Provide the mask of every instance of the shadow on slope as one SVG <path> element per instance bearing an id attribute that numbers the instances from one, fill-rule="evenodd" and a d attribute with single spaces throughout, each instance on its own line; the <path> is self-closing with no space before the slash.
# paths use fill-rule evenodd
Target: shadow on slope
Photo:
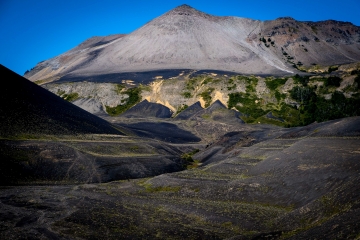
<path id="1" fill-rule="evenodd" d="M 188 131 L 184 130 L 180 128 L 176 125 L 171 123 L 161 122 L 139 122 L 137 123 L 132 123 L 126 124 L 120 123 L 114 124 L 120 126 L 125 127 L 135 133 L 137 136 L 142 137 L 151 138 L 162 141 L 174 143 L 186 143 L 199 142 L 202 140 L 192 133 Z"/>
<path id="2" fill-rule="evenodd" d="M 115 141 L 67 141 L 63 142 L 59 141 L 18 141 L 0 140 L 0 185 L 27 184 L 63 184 L 86 183 L 95 183 L 154 176 L 165 173 L 183 170 L 184 163 L 180 157 L 183 151 L 192 150 L 191 146 L 186 146 L 181 150 L 163 143 L 142 141 L 138 138 L 137 141 L 131 142 L 127 139 L 119 140 Z"/>
<path id="3" fill-rule="evenodd" d="M 145 100 L 141 102 L 132 107 L 122 114 L 120 115 L 121 117 L 134 118 L 146 118 L 150 117 L 161 118 L 170 118 L 172 115 L 172 111 L 168 108 L 165 106 L 161 104 L 148 102 L 149 101 Z"/>
<path id="4" fill-rule="evenodd" d="M 52 93 L 31 82 L 1 65 L 0 66 L 0 74 L 5 82 L 3 84 L 0 96 L 0 132 L 2 137 L 10 137 L 26 135 L 54 135 L 99 134 L 123 134 L 106 121 L 83 110 L 64 100 Z"/>
<path id="5" fill-rule="evenodd" d="M 240 120 L 241 113 L 238 112 L 234 110 L 231 110 L 227 109 L 225 105 L 218 100 L 217 99 L 212 105 L 207 108 L 200 111 L 193 116 L 196 117 L 200 117 L 206 120 L 211 120 L 226 123 L 233 124 L 240 123 L 244 123 L 244 122 L 241 118 Z"/>
<path id="6" fill-rule="evenodd" d="M 202 106 L 201 106 L 200 102 L 197 102 L 195 103 L 178 114 L 175 118 L 175 119 L 180 120 L 186 120 L 190 119 L 196 114 L 202 110 L 203 110 Z"/>

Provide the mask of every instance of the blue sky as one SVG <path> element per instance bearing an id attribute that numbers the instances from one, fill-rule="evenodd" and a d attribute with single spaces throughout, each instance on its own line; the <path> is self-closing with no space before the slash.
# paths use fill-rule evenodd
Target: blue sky
<path id="1" fill-rule="evenodd" d="M 60 54 L 74 47 L 91 36 L 103 36 L 120 33 L 130 33 L 154 18 L 182 4 L 187 4 L 201 11 L 220 16 L 232 16 L 245 17 L 260 20 L 270 20 L 280 17 L 289 16 L 302 21 L 315 21 L 332 19 L 343 21 L 349 21 L 360 27 L 360 0 L 304 0 L 300 1 L 278 0 L 259 0 L 255 1 L 243 0 L 223 0 L 219 1 L 197 0 L 176 0 L 172 1 L 160 0 L 146 1 L 132 0 L 9 0 L 0 0 L 0 64 L 5 66 L 22 75 L 27 70 L 32 68 L 39 62 Z"/>

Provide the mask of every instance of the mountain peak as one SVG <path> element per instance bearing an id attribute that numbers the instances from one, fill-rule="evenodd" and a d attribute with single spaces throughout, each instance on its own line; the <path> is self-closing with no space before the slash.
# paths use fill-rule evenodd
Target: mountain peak
<path id="1" fill-rule="evenodd" d="M 179 6 L 174 9 L 184 10 L 195 9 L 193 8 L 189 5 L 185 4 L 183 4 Z"/>
<path id="2" fill-rule="evenodd" d="M 201 14 L 201 12 L 197 10 L 186 4 L 184 4 L 175 8 L 169 12 L 170 14 L 179 15 L 183 15 L 188 16 L 193 15 L 197 15 Z"/>

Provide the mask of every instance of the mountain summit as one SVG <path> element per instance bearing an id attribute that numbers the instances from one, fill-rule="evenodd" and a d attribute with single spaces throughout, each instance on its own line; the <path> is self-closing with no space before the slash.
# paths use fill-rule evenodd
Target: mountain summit
<path id="1" fill-rule="evenodd" d="M 200 13 L 201 13 L 201 12 L 197 10 L 186 4 L 182 4 L 184 5 L 181 5 L 175 8 L 167 13 L 168 15 L 170 14 L 187 15 L 196 15 Z"/>
<path id="2" fill-rule="evenodd" d="M 360 61 L 360 28 L 349 23 L 332 21 L 316 22 L 300 22 L 290 18 L 279 18 L 275 20 L 265 22 L 243 18 L 233 17 L 218 17 L 201 12 L 187 5 L 182 5 L 155 19 L 128 35 L 118 35 L 87 40 L 86 43 L 56 57 L 40 63 L 31 71 L 24 76 L 33 81 L 40 80 L 47 82 L 72 77 L 86 78 L 90 76 L 98 76 L 128 72 L 137 72 L 173 69 L 220 70 L 248 74 L 275 74 L 280 75 L 296 73 L 299 67 L 315 64 L 328 65 L 339 64 Z"/>

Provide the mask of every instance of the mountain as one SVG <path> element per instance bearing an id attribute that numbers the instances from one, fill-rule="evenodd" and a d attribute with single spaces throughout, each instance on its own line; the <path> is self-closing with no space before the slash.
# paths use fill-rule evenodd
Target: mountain
<path id="1" fill-rule="evenodd" d="M 132 118 L 130 117 L 147 118 L 151 117 L 160 118 L 170 118 L 172 114 L 172 113 L 170 109 L 160 104 L 148 102 L 147 100 L 144 100 L 128 110 L 120 116 L 125 117 Z"/>
<path id="2" fill-rule="evenodd" d="M 272 74 L 279 75 L 290 74 L 308 68 L 314 65 L 333 65 L 360 61 L 360 27 L 347 22 L 330 21 L 314 22 L 302 22 L 289 18 L 281 18 L 271 21 L 260 21 L 236 17 L 219 17 L 210 15 L 197 10 L 187 5 L 182 5 L 153 20 L 128 35 L 115 35 L 103 38 L 99 37 L 90 39 L 73 49 L 54 58 L 41 62 L 24 76 L 30 80 L 41 83 L 59 80 L 69 80 L 79 78 L 85 80 L 93 78 L 109 81 L 122 73 L 180 69 L 202 69 L 228 71 L 246 74 Z"/>
<path id="3" fill-rule="evenodd" d="M 191 118 L 196 114 L 202 110 L 203 110 L 202 106 L 201 106 L 200 102 L 197 102 L 188 107 L 177 115 L 175 118 L 176 119 L 183 120 L 187 120 Z"/>
<path id="4" fill-rule="evenodd" d="M 0 197 L 0 239 L 28 239 L 31 235 L 41 239 L 245 239 L 358 239 L 360 226 L 360 153 L 359 149 L 360 117 L 351 117 L 295 128 L 283 128 L 244 124 L 236 131 L 229 131 L 206 148 L 190 149 L 182 156 L 188 160 L 187 170 L 168 174 L 161 170 L 165 167 L 176 171 L 176 161 L 164 156 L 178 152 L 175 147 L 184 148 L 184 144 L 166 144 L 156 141 L 142 143 L 130 141 L 120 143 L 98 142 L 68 142 L 61 147 L 61 155 L 67 161 L 66 148 L 73 146 L 82 150 L 74 164 L 67 163 L 70 170 L 63 175 L 77 178 L 70 184 L 54 185 L 47 182 L 42 186 L 1 186 Z M 92 173 L 85 163 L 91 161 L 90 156 L 83 151 L 96 152 L 103 151 L 108 154 L 114 151 L 120 154 L 127 149 L 134 154 L 139 151 L 150 154 L 153 150 L 163 153 L 163 160 L 152 155 L 127 161 L 123 158 L 114 159 L 107 157 L 92 156 L 95 168 Z M 43 153 L 35 170 L 44 169 L 44 157 L 58 152 L 51 142 L 42 142 Z M 128 178 L 144 175 L 150 164 L 156 177 L 118 181 L 117 175 L 121 173 Z M 113 182 L 83 184 L 78 177 L 92 177 Z M 24 149 L 25 141 L 10 144 L 11 149 Z M 53 170 L 45 172 L 53 178 Z M 28 166 L 33 166 L 30 160 Z"/>
<path id="5" fill-rule="evenodd" d="M 125 135 L 103 119 L 89 113 L 78 107 L 62 99 L 54 94 L 31 82 L 1 65 L 0 66 L 0 74 L 3 79 L 7 79 L 7 83 L 3 85 L 0 96 L 0 136 L 5 137 L 25 136 L 56 135 L 99 134 L 112 134 Z"/>

